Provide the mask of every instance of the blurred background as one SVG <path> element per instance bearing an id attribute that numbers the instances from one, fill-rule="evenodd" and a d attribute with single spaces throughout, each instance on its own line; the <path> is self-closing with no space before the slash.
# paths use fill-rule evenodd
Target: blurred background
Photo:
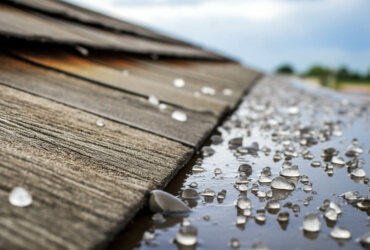
<path id="1" fill-rule="evenodd" d="M 244 64 L 269 73 L 277 72 L 300 75 L 315 84 L 320 84 L 343 91 L 370 94 L 370 0 L 211 0 L 102 0 L 98 1 L 84 0 L 66 0 L 69 2 L 96 10 L 115 17 L 139 24 L 230 56 Z"/>

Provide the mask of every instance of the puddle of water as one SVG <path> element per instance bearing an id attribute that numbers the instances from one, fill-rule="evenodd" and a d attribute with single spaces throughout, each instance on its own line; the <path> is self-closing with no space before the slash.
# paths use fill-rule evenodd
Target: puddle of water
<path id="1" fill-rule="evenodd" d="M 226 193 L 224 200 L 202 197 L 198 200 L 188 202 L 193 211 L 187 216 L 164 216 L 167 222 L 161 223 L 153 222 L 151 213 L 144 209 L 113 242 L 110 249 L 172 249 L 181 248 L 174 240 L 184 218 L 188 219 L 198 232 L 197 249 L 229 249 L 237 240 L 241 249 L 250 248 L 258 242 L 263 242 L 271 249 L 327 249 L 341 247 L 345 249 L 363 249 L 356 239 L 370 231 L 369 210 L 362 210 L 346 202 L 340 195 L 349 191 L 358 191 L 361 197 L 369 197 L 368 178 L 353 179 L 349 176 L 352 169 L 348 167 L 348 161 L 357 159 L 368 177 L 370 156 L 369 111 L 365 104 L 353 102 L 331 92 L 305 89 L 304 85 L 298 87 L 296 82 L 291 84 L 287 78 L 266 77 L 259 82 L 243 101 L 238 109 L 218 130 L 223 139 L 222 143 L 209 145 L 215 152 L 212 156 L 196 158 L 176 176 L 165 190 L 179 197 L 183 189 L 188 188 L 191 183 L 197 182 L 196 190 L 200 193 L 208 188 L 214 190 L 216 194 L 225 189 Z M 291 191 L 272 190 L 269 184 L 262 185 L 258 180 L 263 169 L 268 166 L 271 170 L 271 179 L 277 177 L 282 170 L 297 164 L 301 179 L 287 179 L 295 184 L 295 189 Z M 318 209 L 326 198 L 340 204 L 342 211 L 336 222 L 328 221 L 323 216 L 325 212 Z M 304 216 L 309 213 L 318 213 L 321 224 L 320 231 L 316 233 L 302 230 Z M 323 149 L 333 147 L 347 164 L 343 166 L 322 159 Z M 351 233 L 351 240 L 336 240 L 329 236 L 335 226 L 345 226 Z M 235 206 L 239 196 L 244 193 L 251 200 L 251 216 L 247 216 L 249 211 L 239 209 Z M 348 157 L 344 154 L 352 143 L 361 148 L 363 152 L 358 157 Z M 238 170 L 241 164 L 248 164 L 252 166 L 252 175 L 244 178 Z M 237 137 L 243 137 L 243 147 L 230 150 L 229 141 Z M 272 200 L 279 200 L 281 209 L 273 211 L 265 209 L 267 202 Z M 289 220 L 281 223 L 277 219 L 280 212 L 289 212 Z M 240 192 L 244 189 L 236 184 L 238 179 L 247 180 L 248 191 Z M 204 168 L 204 172 L 196 173 L 191 170 L 197 164 Z M 320 161 L 320 166 L 310 165 L 315 161 Z M 258 187 L 258 192 L 252 192 L 253 185 Z M 150 237 L 143 238 L 146 232 L 151 232 Z M 304 175 L 308 176 L 308 186 L 305 180 Z M 258 142 L 258 151 L 253 143 Z M 246 216 L 246 223 L 238 223 L 243 221 Z M 264 173 L 269 173 L 265 168 Z"/>

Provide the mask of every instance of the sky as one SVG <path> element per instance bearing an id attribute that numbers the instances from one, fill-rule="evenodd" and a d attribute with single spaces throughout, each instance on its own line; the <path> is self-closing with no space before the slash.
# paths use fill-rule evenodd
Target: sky
<path id="1" fill-rule="evenodd" d="M 172 36 L 176 37 L 229 56 L 238 60 L 245 65 L 267 72 L 273 72 L 278 66 L 286 63 L 291 65 L 299 72 L 304 72 L 311 66 L 315 64 L 336 68 L 344 65 L 353 70 L 363 73 L 368 72 L 370 68 L 370 0 L 188 0 L 184 1 L 174 0 L 66 0 L 66 1 L 96 10 L 112 16 L 139 24 Z"/>

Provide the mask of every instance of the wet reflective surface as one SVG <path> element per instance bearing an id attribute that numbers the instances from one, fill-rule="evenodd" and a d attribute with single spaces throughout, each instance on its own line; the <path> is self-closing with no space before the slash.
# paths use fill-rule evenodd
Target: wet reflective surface
<path id="1" fill-rule="evenodd" d="M 279 77 L 266 77 L 260 81 L 246 97 L 234 114 L 226 120 L 218 130 L 219 134 L 212 136 L 208 146 L 200 151 L 198 157 L 171 182 L 165 190 L 180 198 L 193 210 L 188 214 L 175 216 L 154 214 L 144 209 L 113 242 L 110 249 L 194 249 L 229 249 L 233 248 L 248 249 L 266 246 L 271 249 L 334 249 L 340 247 L 344 249 L 364 249 L 358 239 L 370 231 L 370 208 L 368 179 L 370 171 L 369 165 L 370 157 L 369 109 L 367 104 L 358 100 L 352 100 L 333 92 L 308 86 L 296 80 Z M 196 246 L 187 246 L 196 242 Z"/>

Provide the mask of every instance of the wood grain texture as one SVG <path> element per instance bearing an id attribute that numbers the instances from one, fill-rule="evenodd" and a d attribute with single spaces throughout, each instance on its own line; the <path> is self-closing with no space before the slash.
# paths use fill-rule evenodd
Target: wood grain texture
<path id="1" fill-rule="evenodd" d="M 42 13 L 50 14 L 50 15 L 62 18 L 66 20 L 71 20 L 82 23 L 100 27 L 110 30 L 131 34 L 142 37 L 157 40 L 162 42 L 180 44 L 186 44 L 186 43 L 158 33 L 154 32 L 149 29 L 120 20 L 89 10 L 78 7 L 71 4 L 59 1 L 47 0 L 9 0 L 5 1 L 16 4 L 19 6 L 23 6 L 31 8 L 36 11 L 40 11 Z"/>
<path id="2" fill-rule="evenodd" d="M 0 249 L 87 249 L 101 247 L 121 229 L 140 208 L 145 200 L 145 195 L 149 190 L 163 186 L 189 158 L 193 151 L 192 149 L 161 137 L 106 120 L 104 128 L 96 126 L 97 116 L 78 110 L 4 86 L 0 85 L 0 184 L 0 228 Z M 32 194 L 34 201 L 30 207 L 20 208 L 11 206 L 8 201 L 9 191 L 16 186 L 22 186 Z"/>
<path id="3" fill-rule="evenodd" d="M 138 128 L 169 138 L 194 147 L 199 147 L 211 132 L 216 125 L 219 118 L 208 112 L 196 112 L 178 107 L 169 106 L 166 110 L 160 111 L 157 106 L 150 105 L 146 98 L 142 98 L 86 81 L 77 79 L 73 77 L 36 66 L 30 64 L 0 53 L 0 82 L 7 85 L 81 109 Z M 175 110 L 180 110 L 187 114 L 187 121 L 183 123 L 172 119 L 170 114 Z"/>
<path id="4" fill-rule="evenodd" d="M 65 44 L 75 46 L 80 45 L 95 49 L 99 49 L 112 50 L 143 54 L 151 54 L 190 58 L 198 58 L 219 59 L 222 57 L 197 48 L 174 44 L 168 44 L 156 41 L 149 40 L 125 34 L 120 34 L 68 21 L 57 19 L 51 17 L 24 11 L 4 4 L 0 4 L 0 35 L 8 37 L 54 43 Z"/>
<path id="5" fill-rule="evenodd" d="M 11 52 L 25 59 L 26 59 L 44 66 L 58 70 L 79 77 L 96 82 L 122 90 L 137 94 L 146 97 L 153 95 L 163 102 L 173 105 L 183 107 L 190 110 L 205 112 L 212 112 L 217 116 L 221 116 L 227 108 L 227 102 L 220 100 L 210 98 L 207 96 L 198 97 L 194 95 L 194 92 L 174 87 L 173 81 L 163 81 L 163 78 L 159 79 L 153 78 L 152 75 L 139 75 L 134 73 L 127 75 L 123 75 L 123 70 L 91 61 L 87 58 L 83 58 L 61 50 L 55 50 L 51 53 L 46 50 L 32 50 L 34 51 L 16 49 Z M 198 86 L 200 89 L 202 86 Z"/>

